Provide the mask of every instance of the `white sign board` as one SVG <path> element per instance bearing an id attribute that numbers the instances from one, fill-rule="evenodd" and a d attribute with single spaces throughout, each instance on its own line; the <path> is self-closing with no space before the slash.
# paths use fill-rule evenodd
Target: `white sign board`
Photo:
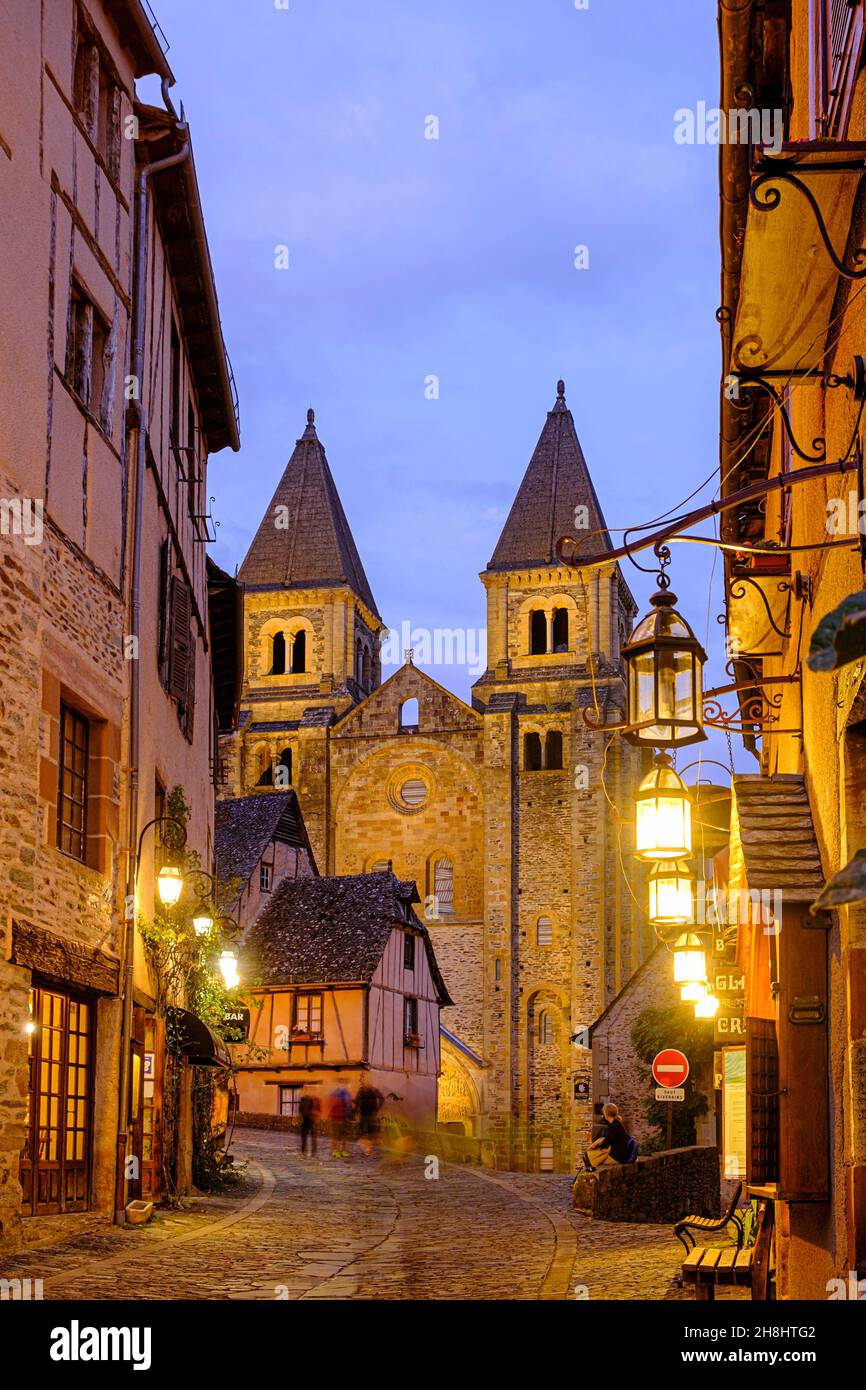
<path id="1" fill-rule="evenodd" d="M 683 1088 L 679 1088 L 657 1087 L 655 1093 L 655 1100 L 661 1102 L 679 1102 L 685 1100 L 685 1092 Z"/>

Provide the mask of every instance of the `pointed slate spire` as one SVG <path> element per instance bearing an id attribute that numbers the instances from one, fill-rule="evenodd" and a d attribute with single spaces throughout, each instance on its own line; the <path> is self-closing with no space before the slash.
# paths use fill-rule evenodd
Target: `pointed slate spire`
<path id="1" fill-rule="evenodd" d="M 255 589 L 304 588 L 347 584 L 378 619 L 378 611 L 315 426 L 315 413 L 311 407 L 307 412 L 307 425 L 288 463 L 238 574 L 244 586 Z"/>
<path id="2" fill-rule="evenodd" d="M 557 397 L 547 419 L 488 567 L 492 571 L 558 563 L 554 545 L 562 536 L 571 535 L 581 539 L 581 529 L 586 535 L 586 552 L 602 550 L 611 544 L 602 512 L 576 432 L 572 415 L 566 404 L 564 381 L 557 382 Z M 575 514 L 578 507 L 585 508 L 586 527 L 576 530 Z"/>

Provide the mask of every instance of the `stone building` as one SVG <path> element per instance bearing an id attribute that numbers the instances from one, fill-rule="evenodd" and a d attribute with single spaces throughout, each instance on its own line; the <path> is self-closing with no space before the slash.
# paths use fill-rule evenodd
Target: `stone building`
<path id="1" fill-rule="evenodd" d="M 160 1052 L 153 988 L 134 927 L 137 912 L 152 912 L 155 831 L 167 789 L 181 782 L 191 811 L 189 843 L 207 863 L 212 849 L 212 709 L 204 514 L 208 454 L 238 442 L 237 421 L 187 128 L 170 104 L 171 68 L 140 3 L 11 0 L 0 18 L 0 200 L 4 209 L 0 283 L 0 629 L 3 648 L 0 717 L 0 1242 L 12 1246 L 22 1238 L 21 1215 L 55 1217 L 87 1209 L 110 1214 L 132 1197 L 159 1187 L 160 1157 L 154 1146 L 155 1073 L 139 1087 L 141 1063 Z M 150 73 L 162 78 L 166 109 L 147 107 L 136 101 L 135 80 Z"/>
<path id="2" fill-rule="evenodd" d="M 864 308 L 855 277 L 862 275 L 866 195 L 860 169 L 849 162 L 866 137 L 866 13 L 862 4 L 749 3 L 719 5 L 723 107 L 734 112 L 744 104 L 775 115 L 778 159 L 739 142 L 720 147 L 723 381 L 720 403 L 720 495 L 763 484 L 767 492 L 725 512 L 727 627 L 736 651 L 746 740 L 760 754 L 756 773 L 734 777 L 730 848 L 730 885 L 769 908 L 740 922 L 736 958 L 746 977 L 747 1175 L 750 1190 L 763 1196 L 774 1222 L 778 1297 L 822 1299 L 866 1267 L 866 919 L 858 894 L 814 907 L 824 884 L 866 845 L 866 664 L 856 644 L 813 664 L 807 659 L 816 628 L 836 606 L 864 589 L 862 472 Z M 745 384 L 763 377 L 790 407 L 780 414 L 764 388 Z"/>
<path id="3" fill-rule="evenodd" d="M 571 1040 L 596 1017 L 642 961 L 649 942 L 635 919 L 619 865 L 628 837 L 609 812 L 609 804 L 628 806 L 639 770 L 637 754 L 627 746 L 610 747 L 587 723 L 615 720 L 624 698 L 620 654 L 636 608 L 615 563 L 585 574 L 558 561 L 556 539 L 582 526 L 587 553 L 608 543 L 604 522 L 561 384 L 483 580 L 487 595 L 489 664 L 466 704 L 407 661 L 382 685 L 379 645 L 385 631 L 338 496 L 312 412 L 242 566 L 246 663 L 238 732 L 221 739 L 221 794 L 239 798 L 285 784 L 296 789 L 318 866 L 324 875 L 357 874 L 390 866 L 401 880 L 415 880 L 425 903 L 424 914 L 454 1009 L 448 1012 L 441 1059 L 449 1123 L 490 1141 L 502 1166 L 571 1168 L 590 1128 L 590 1054 Z"/>

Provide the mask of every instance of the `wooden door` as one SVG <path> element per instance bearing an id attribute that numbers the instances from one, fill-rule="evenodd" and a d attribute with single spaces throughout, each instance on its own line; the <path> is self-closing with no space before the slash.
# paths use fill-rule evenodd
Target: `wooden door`
<path id="1" fill-rule="evenodd" d="M 30 1037 L 28 1104 L 20 1174 L 25 1212 L 32 1214 L 56 1214 L 87 1209 L 89 1198 L 92 1092 L 93 1004 L 84 997 L 55 988 L 36 986 L 31 992 L 31 1017 L 33 1028 Z"/>

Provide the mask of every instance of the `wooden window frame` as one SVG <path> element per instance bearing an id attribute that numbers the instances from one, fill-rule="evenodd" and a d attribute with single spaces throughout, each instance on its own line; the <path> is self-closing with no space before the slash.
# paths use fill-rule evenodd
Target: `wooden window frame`
<path id="1" fill-rule="evenodd" d="M 320 1040 L 323 1036 L 323 994 L 319 991 L 303 991 L 292 994 L 292 1023 L 290 1036 L 293 1041 Z M 318 1027 L 314 1027 L 314 1013 L 318 1011 Z M 301 1001 L 306 1001 L 303 1013 L 307 1016 L 302 1019 Z M 312 1001 L 319 1001 L 315 1009 Z"/>
<path id="2" fill-rule="evenodd" d="M 278 1113 L 281 1118 L 298 1118 L 297 1108 L 303 1087 L 300 1083 L 278 1083 Z M 294 1108 L 287 1111 L 283 1109 L 285 1093 L 290 1093 L 290 1103 Z"/>
<path id="3" fill-rule="evenodd" d="M 57 829 L 57 847 L 64 853 L 82 863 L 88 863 L 87 844 L 88 828 L 89 768 L 91 735 L 89 719 L 63 701 L 60 708 L 60 718 L 58 760 Z M 83 771 L 79 772 L 67 766 L 67 722 L 73 722 L 83 730 L 83 745 L 72 742 L 71 747 L 83 752 Z M 66 816 L 66 807 L 81 806 L 81 826 L 78 830 Z M 69 796 L 64 789 L 64 775 L 67 771 L 80 791 L 80 797 Z M 68 830 L 70 844 L 64 843 Z M 72 847 L 75 842 L 79 848 Z"/>
<path id="4" fill-rule="evenodd" d="M 823 137 L 844 139 L 847 126 L 864 43 L 864 0 L 816 0 L 819 111 L 818 116 L 819 134 Z"/>
<path id="5" fill-rule="evenodd" d="M 405 1046 L 416 1046 L 420 1040 L 418 1021 L 419 1017 L 418 997 L 406 995 L 403 1001 L 403 1029 Z"/>
<path id="6" fill-rule="evenodd" d="M 111 325 L 79 278 L 72 275 L 67 320 L 67 332 L 64 374 L 67 384 L 78 400 L 106 436 L 111 438 L 113 423 L 109 416 L 107 403 L 109 379 L 112 365 L 108 360 L 108 348 L 111 338 Z"/>
<path id="7" fill-rule="evenodd" d="M 414 972 L 416 957 L 416 938 L 412 932 L 404 932 L 403 949 L 403 967 L 405 971 L 410 971 Z"/>

